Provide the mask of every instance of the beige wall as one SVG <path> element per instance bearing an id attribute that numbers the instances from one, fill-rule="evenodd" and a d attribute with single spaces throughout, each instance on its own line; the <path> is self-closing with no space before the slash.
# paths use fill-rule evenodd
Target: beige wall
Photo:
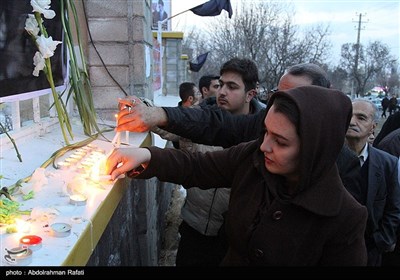
<path id="1" fill-rule="evenodd" d="M 85 11 L 92 40 L 86 27 L 85 17 L 82 1 L 75 0 L 75 4 L 78 10 L 81 29 L 81 40 L 86 43 L 86 54 L 94 101 L 96 110 L 102 119 L 113 120 L 117 109 L 117 99 L 130 95 L 142 96 L 153 100 L 154 89 L 153 82 L 153 72 L 155 68 L 153 43 L 152 20 L 151 0 L 138 1 L 134 0 L 85 0 Z M 164 83 L 162 94 L 178 95 L 178 86 L 185 78 L 186 62 L 181 61 L 183 32 L 163 32 L 163 42 L 164 50 L 163 71 Z"/>
<path id="2" fill-rule="evenodd" d="M 88 30 L 82 32 L 87 42 L 87 60 L 95 107 L 101 118 L 112 120 L 117 110 L 118 98 L 123 98 L 127 95 L 135 95 L 142 96 L 152 99 L 152 77 L 151 73 L 152 57 L 145 54 L 151 53 L 152 45 L 151 20 L 151 0 L 140 1 L 132 0 L 85 0 L 85 11 L 92 41 L 90 39 Z M 79 9 L 81 30 L 86 26 L 82 3 L 75 2 Z"/>

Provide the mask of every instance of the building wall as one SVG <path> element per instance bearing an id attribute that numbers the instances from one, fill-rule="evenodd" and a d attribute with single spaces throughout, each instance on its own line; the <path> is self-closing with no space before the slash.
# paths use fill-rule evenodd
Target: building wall
<path id="1" fill-rule="evenodd" d="M 88 39 L 88 60 L 89 72 L 96 110 L 103 119 L 113 120 L 117 104 L 117 99 L 130 95 L 143 96 L 153 101 L 154 94 L 173 95 L 178 95 L 179 84 L 182 83 L 187 71 L 186 63 L 181 62 L 183 32 L 162 31 L 162 41 L 164 53 L 163 62 L 163 89 L 153 90 L 153 71 L 156 71 L 153 44 L 153 38 L 157 38 L 157 32 L 151 30 L 152 17 L 150 0 L 137 1 L 131 0 L 106 1 L 100 0 L 89 0 L 84 3 L 90 33 Z"/>

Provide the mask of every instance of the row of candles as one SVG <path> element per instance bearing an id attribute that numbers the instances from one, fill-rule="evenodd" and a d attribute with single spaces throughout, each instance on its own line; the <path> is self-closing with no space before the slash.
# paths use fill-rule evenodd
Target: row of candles
<path id="1" fill-rule="evenodd" d="M 101 175 L 102 170 L 104 170 L 106 157 L 105 151 L 99 148 L 95 145 L 89 144 L 76 150 L 65 159 L 56 163 L 58 169 L 71 171 L 75 176 L 69 183 L 67 188 L 69 193 L 69 203 L 76 206 L 82 206 L 86 205 L 87 197 L 85 190 L 88 184 L 88 179 L 93 185 L 102 181 L 109 181 L 112 177 L 108 175 Z M 7 264 L 15 266 L 24 266 L 30 264 L 32 260 L 33 252 L 42 247 L 42 238 L 37 235 L 27 235 L 20 238 L 18 246 L 11 249 L 5 249 L 6 253 L 4 256 L 4 260 Z M 70 235 L 72 226 L 67 223 L 52 223 L 49 228 L 49 235 L 53 237 L 66 237 Z M 30 231 L 29 222 L 19 221 L 18 230 L 26 233 Z"/>

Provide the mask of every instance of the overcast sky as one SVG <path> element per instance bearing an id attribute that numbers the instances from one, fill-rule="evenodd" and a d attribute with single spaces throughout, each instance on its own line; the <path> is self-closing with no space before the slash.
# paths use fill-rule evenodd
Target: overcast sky
<path id="1" fill-rule="evenodd" d="M 314 26 L 319 23 L 330 26 L 331 35 L 329 39 L 333 45 L 332 51 L 338 56 L 340 55 L 340 48 L 343 43 L 356 43 L 359 14 L 362 14 L 362 20 L 360 38 L 360 42 L 365 45 L 369 42 L 377 40 L 389 46 L 392 55 L 398 58 L 400 57 L 400 0 L 380 0 L 372 1 L 366 0 L 360 1 L 344 0 L 294 0 L 292 1 L 286 1 L 293 3 L 296 11 L 294 18 L 295 24 L 297 24 L 302 28 L 310 25 Z M 172 30 L 177 31 L 186 31 L 192 29 L 193 25 L 199 28 L 206 27 L 205 22 L 209 21 L 210 17 L 201 17 L 196 15 L 189 11 L 178 16 L 172 19 Z M 172 0 L 171 6 L 173 15 L 201 4 L 207 2 L 206 0 Z M 260 0 L 231 0 L 232 7 L 234 12 L 239 3 L 255 2 Z M 227 12 L 224 10 L 220 16 L 228 16 Z"/>

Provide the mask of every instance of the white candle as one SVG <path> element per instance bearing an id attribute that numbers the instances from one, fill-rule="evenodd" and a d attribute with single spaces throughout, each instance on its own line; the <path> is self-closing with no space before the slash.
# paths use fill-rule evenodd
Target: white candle
<path id="1" fill-rule="evenodd" d="M 67 169 L 72 165 L 68 162 L 60 161 L 62 162 L 58 162 L 56 165 L 58 169 L 65 170 Z"/>
<path id="2" fill-rule="evenodd" d="M 117 143 L 116 142 L 116 147 L 119 148 L 121 143 L 121 134 L 122 133 L 118 132 Z"/>
<path id="3" fill-rule="evenodd" d="M 120 132 L 117 131 L 111 143 L 115 146 L 118 147 L 120 146 Z M 115 114 L 116 122 L 116 129 L 118 126 L 118 114 Z"/>
<path id="4" fill-rule="evenodd" d="M 116 132 L 116 133 L 111 143 L 114 145 L 116 145 L 118 140 L 120 137 L 120 132 Z"/>
<path id="5" fill-rule="evenodd" d="M 32 250 L 29 248 L 19 247 L 15 247 L 17 248 L 13 248 L 10 250 L 6 249 L 7 253 L 7 254 L 4 255 L 4 258 L 7 263 L 11 265 L 22 266 L 26 266 L 30 264 L 32 260 Z"/>
<path id="6" fill-rule="evenodd" d="M 129 131 L 125 131 L 125 141 L 128 146 L 129 144 Z"/>
<path id="7" fill-rule="evenodd" d="M 71 225 L 70 225 L 66 223 L 55 223 L 51 225 L 50 226 L 51 230 L 50 232 L 52 236 L 57 237 L 66 237 L 70 235 L 71 231 Z"/>
<path id="8" fill-rule="evenodd" d="M 87 198 L 87 197 L 81 194 L 75 194 L 70 196 L 70 204 L 76 205 L 78 206 L 82 206 L 86 204 Z"/>
<path id="9" fill-rule="evenodd" d="M 76 164 L 79 160 L 80 159 L 69 157 L 64 160 L 66 163 L 70 163 L 71 165 Z"/>
<path id="10" fill-rule="evenodd" d="M 98 180 L 101 181 L 111 180 L 111 175 L 99 175 Z M 125 174 L 121 174 L 115 179 L 120 179 L 125 178 Z"/>

